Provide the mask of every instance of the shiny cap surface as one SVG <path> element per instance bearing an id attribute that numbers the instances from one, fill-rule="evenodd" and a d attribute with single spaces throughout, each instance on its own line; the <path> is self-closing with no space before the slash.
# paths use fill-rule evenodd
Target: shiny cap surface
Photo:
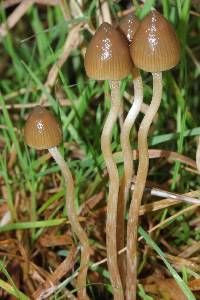
<path id="1" fill-rule="evenodd" d="M 38 150 L 46 149 L 58 146 L 61 143 L 62 139 L 62 133 L 58 122 L 52 113 L 44 108 L 40 106 L 36 106 L 33 110 L 29 115 L 24 128 L 24 133 L 25 143 L 29 146 L 34 148 Z"/>
<path id="2" fill-rule="evenodd" d="M 98 29 L 92 38 L 87 48 L 84 63 L 87 76 L 92 79 L 99 80 L 119 80 L 125 77 L 130 73 L 132 65 L 128 44 L 126 40 L 121 33 L 116 30 L 113 26 L 105 22 L 104 21 Z"/>
<path id="3" fill-rule="evenodd" d="M 130 46 L 130 50 L 131 56 L 135 65 L 139 68 L 146 71 L 151 72 L 159 72 L 167 70 L 172 68 L 176 66 L 180 59 L 180 45 L 174 29 L 170 23 L 157 10 L 153 10 L 143 19 L 140 25 L 135 34 L 132 42 Z"/>
<path id="4" fill-rule="evenodd" d="M 132 13 L 125 16 L 120 20 L 119 25 L 119 29 L 125 36 L 128 40 L 130 44 L 131 43 L 133 39 L 133 37 L 140 23 L 139 19 L 136 17 L 134 13 Z"/>

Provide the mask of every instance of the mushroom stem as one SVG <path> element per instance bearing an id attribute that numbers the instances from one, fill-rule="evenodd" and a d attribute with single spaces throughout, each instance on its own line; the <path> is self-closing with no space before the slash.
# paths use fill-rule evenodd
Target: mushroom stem
<path id="1" fill-rule="evenodd" d="M 66 185 L 67 189 L 66 198 L 66 206 L 69 220 L 73 231 L 77 236 L 82 246 L 81 249 L 81 258 L 79 274 L 77 279 L 77 283 L 78 299 L 84 300 L 88 298 L 86 292 L 86 283 L 87 271 L 89 266 L 90 252 L 89 245 L 89 241 L 85 232 L 78 220 L 78 217 L 75 209 L 74 202 L 74 184 L 73 180 L 72 175 L 68 167 L 59 151 L 57 147 L 53 147 L 48 149 L 50 153 L 56 162 L 59 166 L 63 175 Z"/>
<path id="2" fill-rule="evenodd" d="M 149 129 L 151 124 L 160 105 L 162 94 L 162 73 L 152 73 L 153 79 L 153 95 L 151 103 L 141 123 L 138 133 L 138 143 L 139 159 L 139 163 L 135 186 L 132 196 L 128 218 L 127 231 L 127 266 L 126 289 L 126 294 L 127 300 L 136 300 L 137 282 L 137 235 L 138 225 L 139 211 L 144 190 L 146 181 L 149 163 L 148 150 L 147 138 Z"/>
<path id="3" fill-rule="evenodd" d="M 134 101 L 131 108 L 128 113 L 123 125 L 120 138 L 121 142 L 122 152 L 124 163 L 125 182 L 124 193 L 124 198 L 126 202 L 128 195 L 130 187 L 132 177 L 134 173 L 134 168 L 132 156 L 132 149 L 130 141 L 130 132 L 138 115 L 140 111 L 143 100 L 143 88 L 142 79 L 139 70 L 132 75 L 134 76 L 133 80 L 134 88 Z"/>
<path id="4" fill-rule="evenodd" d="M 113 289 L 114 300 L 123 300 L 124 298 L 121 280 L 118 268 L 117 259 L 117 247 L 116 230 L 117 208 L 118 197 L 119 187 L 119 177 L 117 167 L 114 161 L 112 154 L 111 144 L 112 130 L 115 123 L 119 114 L 121 98 L 120 95 L 120 83 L 117 79 L 116 81 L 111 81 L 109 82 L 111 90 L 111 106 L 110 111 L 105 122 L 101 137 L 101 147 L 104 158 L 108 172 L 109 176 L 109 192 L 107 202 L 107 208 L 106 231 L 107 257 L 108 261 L 108 269 L 110 274 L 110 278 Z"/>
<path id="5" fill-rule="evenodd" d="M 124 164 L 124 178 L 122 182 L 123 183 L 120 188 L 119 198 L 118 203 L 117 229 L 118 245 L 117 249 L 119 250 L 124 247 L 125 233 L 125 225 L 124 220 L 126 208 L 126 204 L 127 202 L 131 184 L 131 181 L 134 174 L 134 167 L 133 162 L 132 149 L 130 141 L 130 133 L 132 128 L 141 108 L 143 100 L 143 87 L 142 80 L 139 69 L 134 68 L 132 72 L 133 76 L 134 94 L 134 101 L 131 108 L 128 113 L 123 125 L 120 138 L 121 142 L 122 152 Z M 122 281 L 125 288 L 125 281 L 126 283 L 125 272 L 126 271 L 125 264 L 125 256 L 121 255 L 118 259 L 118 263 Z"/>

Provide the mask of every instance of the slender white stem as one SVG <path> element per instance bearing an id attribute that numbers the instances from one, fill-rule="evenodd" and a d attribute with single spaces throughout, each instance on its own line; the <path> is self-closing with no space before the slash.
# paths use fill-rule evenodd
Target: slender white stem
<path id="1" fill-rule="evenodd" d="M 84 300 L 88 298 L 86 292 L 86 282 L 87 272 L 89 265 L 90 254 L 89 241 L 87 235 L 82 227 L 79 222 L 74 203 L 74 184 L 73 180 L 72 175 L 67 165 L 59 151 L 56 146 L 52 148 L 48 149 L 50 153 L 56 162 L 59 166 L 64 177 L 67 189 L 66 196 L 66 206 L 69 220 L 73 231 L 77 236 L 82 246 L 81 249 L 81 256 L 80 269 L 77 281 L 78 299 Z"/>
<path id="2" fill-rule="evenodd" d="M 136 300 L 137 280 L 137 233 L 139 213 L 142 198 L 145 186 L 147 175 L 149 162 L 147 138 L 149 129 L 152 122 L 160 105 L 162 94 L 162 73 L 153 73 L 153 95 L 151 103 L 141 123 L 138 133 L 138 140 L 139 162 L 138 170 L 136 178 L 135 188 L 132 195 L 132 198 L 129 212 L 127 228 L 127 260 L 126 295 L 126 300 Z"/>
<path id="3" fill-rule="evenodd" d="M 125 185 L 124 190 L 124 198 L 126 202 L 128 195 L 130 188 L 132 176 L 134 175 L 134 170 L 132 154 L 132 149 L 130 141 L 130 134 L 131 130 L 140 111 L 143 100 L 143 88 L 142 79 L 139 73 L 136 79 L 135 77 L 133 81 L 134 87 L 134 101 L 131 108 L 128 113 L 123 125 L 120 138 L 121 142 L 123 160 L 124 160 Z"/>
<path id="4" fill-rule="evenodd" d="M 154 195 L 158 197 L 165 197 L 170 199 L 177 200 L 189 203 L 196 204 L 200 204 L 200 200 L 199 199 L 195 199 L 187 196 L 177 194 L 165 191 L 155 188 L 152 188 L 151 191 L 151 195 Z"/>
<path id="5" fill-rule="evenodd" d="M 200 200 L 187 196 L 181 194 L 177 194 L 170 192 L 166 191 L 156 188 L 145 187 L 144 189 L 146 192 L 150 192 L 151 195 L 163 198 L 163 197 L 166 198 L 170 199 L 184 202 L 192 204 L 200 204 Z M 135 186 L 135 184 L 134 183 L 130 190 L 134 190 Z"/>
<path id="6" fill-rule="evenodd" d="M 108 115 L 102 132 L 101 141 L 101 147 L 104 158 L 108 172 L 109 176 L 109 192 L 107 202 L 107 208 L 106 231 L 107 257 L 108 261 L 108 269 L 110 274 L 110 278 L 113 289 L 114 300 L 123 300 L 124 298 L 121 280 L 118 268 L 117 259 L 117 253 L 116 230 L 117 208 L 119 185 L 119 177 L 117 167 L 114 161 L 112 154 L 111 144 L 112 134 L 112 130 L 115 123 L 119 114 L 120 104 L 120 81 L 110 81 L 111 95 L 111 106 L 110 111 Z"/>
<path id="7" fill-rule="evenodd" d="M 12 222 L 12 215 L 10 210 L 6 211 L 0 220 L 0 227 L 2 227 Z"/>
<path id="8" fill-rule="evenodd" d="M 196 162 L 198 171 L 200 174 L 200 137 L 198 137 L 198 142 L 196 154 Z"/>
<path id="9" fill-rule="evenodd" d="M 125 224 L 124 220 L 126 208 L 126 205 L 130 189 L 131 183 L 132 178 L 134 174 L 134 167 L 133 162 L 132 149 L 130 141 L 130 134 L 131 130 L 140 111 L 143 100 L 143 88 L 142 79 L 139 70 L 135 69 L 133 73 L 134 97 L 134 101 L 131 108 L 128 113 L 126 118 L 123 124 L 120 137 L 122 150 L 122 154 L 124 163 L 124 181 L 121 185 L 118 203 L 118 216 L 117 221 L 118 223 L 117 228 L 118 246 L 118 250 L 124 247 L 125 235 Z M 118 260 L 119 267 L 120 273 L 124 288 L 125 288 L 125 284 L 126 278 L 125 279 L 126 267 L 125 256 L 120 256 Z"/>
<path id="10" fill-rule="evenodd" d="M 110 10 L 108 2 L 103 0 L 102 2 L 101 0 L 101 9 L 103 18 L 103 22 L 109 22 L 107 23 L 112 24 L 112 20 L 110 12 Z"/>

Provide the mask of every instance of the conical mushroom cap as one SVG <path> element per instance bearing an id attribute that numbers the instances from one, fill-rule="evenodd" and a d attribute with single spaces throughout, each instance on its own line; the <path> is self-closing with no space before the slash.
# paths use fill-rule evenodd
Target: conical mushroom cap
<path id="1" fill-rule="evenodd" d="M 136 31 L 139 26 L 140 22 L 138 18 L 136 17 L 134 13 L 132 13 L 125 16 L 120 20 L 119 25 L 119 29 L 125 36 L 128 40 L 130 44 L 131 43 L 133 39 L 133 37 Z"/>
<path id="2" fill-rule="evenodd" d="M 101 80 L 119 80 L 125 77 L 130 73 L 132 65 L 128 44 L 126 40 L 121 33 L 116 30 L 113 26 L 105 22 L 98 28 L 98 29 L 92 38 L 87 48 L 84 63 L 87 76 L 92 79 Z"/>
<path id="3" fill-rule="evenodd" d="M 130 49 L 131 56 L 135 65 L 139 68 L 146 71 L 151 72 L 159 72 L 167 70 L 172 68 L 178 64 L 180 57 L 180 46 L 175 32 L 171 24 L 157 11 L 153 10 L 144 18 L 134 36 L 133 40 L 131 44 Z"/>
<path id="4" fill-rule="evenodd" d="M 47 110 L 43 107 L 39 106 L 36 106 L 32 112 L 30 114 L 25 124 L 24 133 L 25 143 L 29 146 L 34 148 L 38 150 L 47 149 L 58 146 L 61 143 L 62 139 L 62 133 L 60 128 L 58 122 L 52 113 Z"/>

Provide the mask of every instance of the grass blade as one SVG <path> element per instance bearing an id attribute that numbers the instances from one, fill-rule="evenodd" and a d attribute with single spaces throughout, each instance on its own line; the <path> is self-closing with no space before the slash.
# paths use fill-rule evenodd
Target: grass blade
<path id="1" fill-rule="evenodd" d="M 139 231 L 140 235 L 144 238 L 146 242 L 153 250 L 157 252 L 157 253 L 160 257 L 177 283 L 189 300 L 196 300 L 195 296 L 193 294 L 190 290 L 189 288 L 176 271 L 170 264 L 167 260 L 165 255 L 162 251 L 157 245 L 151 238 L 149 234 L 146 233 L 142 227 L 139 227 Z"/>

